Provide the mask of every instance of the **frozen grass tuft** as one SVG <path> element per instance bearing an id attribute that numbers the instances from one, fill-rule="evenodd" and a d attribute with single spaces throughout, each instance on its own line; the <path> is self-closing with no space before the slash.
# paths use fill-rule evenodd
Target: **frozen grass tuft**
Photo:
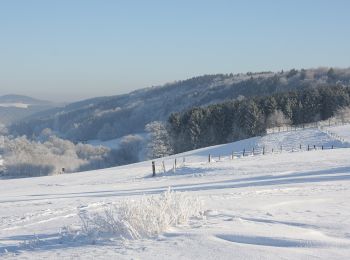
<path id="1" fill-rule="evenodd" d="M 110 206 L 99 213 L 82 212 L 79 214 L 82 224 L 82 233 L 90 238 L 96 239 L 107 236 L 116 238 L 133 240 L 137 239 L 154 237 L 161 233 L 166 231 L 170 227 L 188 223 L 189 219 L 200 215 L 201 209 L 200 201 L 196 198 L 185 193 L 176 192 L 169 190 L 159 195 L 148 196 L 144 196 L 139 199 L 133 200 L 126 200 L 117 205 Z"/>

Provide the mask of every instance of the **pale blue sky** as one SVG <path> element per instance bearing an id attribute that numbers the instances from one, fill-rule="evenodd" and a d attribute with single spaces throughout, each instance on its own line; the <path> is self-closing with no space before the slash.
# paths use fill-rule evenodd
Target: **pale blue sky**
<path id="1" fill-rule="evenodd" d="M 161 84 L 204 74 L 240 72 L 269 70 L 278 71 L 282 69 L 317 67 L 321 66 L 350 67 L 350 1 L 346 0 L 255 0 L 236 1 L 214 0 L 210 1 L 188 0 L 142 0 L 55 0 L 0 0 L 0 94 L 17 93 L 58 101 L 70 101 L 89 97 L 124 93 L 138 88 Z"/>

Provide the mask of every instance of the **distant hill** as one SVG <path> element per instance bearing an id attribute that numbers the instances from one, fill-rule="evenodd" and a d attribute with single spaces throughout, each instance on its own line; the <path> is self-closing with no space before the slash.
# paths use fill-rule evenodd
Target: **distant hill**
<path id="1" fill-rule="evenodd" d="M 54 107 L 54 104 L 48 101 L 36 99 L 31 97 L 20 95 L 16 95 L 13 94 L 9 95 L 0 96 L 0 124 L 6 125 L 17 122 L 32 115 L 37 113 Z"/>
<path id="2" fill-rule="evenodd" d="M 31 105 L 47 105 L 52 103 L 50 102 L 45 100 L 41 100 L 33 98 L 28 96 L 11 94 L 10 95 L 6 95 L 0 96 L 0 104 L 3 103 L 21 103 Z"/>
<path id="3" fill-rule="evenodd" d="M 311 88 L 319 86 L 338 85 L 350 86 L 350 69 L 338 69 L 321 68 L 317 69 L 281 71 L 276 73 L 269 72 L 238 74 L 224 74 L 206 75 L 153 87 L 142 89 L 123 95 L 94 98 L 70 104 L 62 108 L 52 110 L 33 116 L 29 119 L 12 125 L 10 130 L 14 134 L 31 136 L 38 135 L 44 128 L 51 128 L 62 137 L 75 141 L 98 139 L 105 140 L 116 138 L 129 134 L 142 132 L 146 124 L 155 120 L 166 120 L 171 113 L 181 111 L 196 106 L 202 106 L 213 104 L 232 99 L 240 99 L 245 97 L 269 95 L 275 93 L 306 88 Z"/>

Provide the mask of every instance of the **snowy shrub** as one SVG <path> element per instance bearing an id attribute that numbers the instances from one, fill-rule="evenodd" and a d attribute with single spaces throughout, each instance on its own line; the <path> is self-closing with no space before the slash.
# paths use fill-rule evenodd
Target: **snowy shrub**
<path id="1" fill-rule="evenodd" d="M 82 224 L 82 234 L 83 234 L 94 241 L 99 238 L 106 236 L 132 240 L 144 238 L 151 238 L 167 230 L 169 227 L 187 223 L 190 218 L 199 215 L 201 208 L 199 200 L 183 193 L 176 192 L 169 190 L 160 195 L 148 196 L 144 196 L 139 199 L 133 200 L 126 200 L 117 205 L 107 207 L 99 213 L 80 212 L 79 214 Z"/>

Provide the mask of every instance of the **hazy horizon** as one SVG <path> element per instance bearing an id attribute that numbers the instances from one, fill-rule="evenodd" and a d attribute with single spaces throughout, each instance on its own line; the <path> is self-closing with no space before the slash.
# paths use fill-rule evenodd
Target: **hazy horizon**
<path id="1" fill-rule="evenodd" d="M 217 73 L 207 73 L 209 74 L 195 75 L 186 78 L 178 79 L 172 81 L 164 82 L 157 84 L 152 84 L 148 86 L 143 86 L 138 88 L 127 90 L 117 93 L 101 94 L 100 96 L 98 92 L 90 96 L 76 97 L 78 98 L 71 97 L 65 100 L 58 97 L 54 99 L 47 98 L 39 94 L 38 96 L 22 93 L 3 93 L 0 89 L 0 96 L 14 95 L 31 97 L 32 98 L 55 103 L 70 103 L 77 102 L 93 98 L 101 97 L 106 96 L 111 96 L 127 94 L 132 92 L 136 90 L 152 87 L 164 86 L 164 85 L 173 83 L 177 81 L 186 80 L 195 77 L 207 75 L 213 75 Z M 324 68 L 345 69 L 350 69 L 350 67 L 337 67 L 321 66 L 311 68 L 296 68 L 296 67 L 285 69 L 281 69 L 277 71 L 265 70 L 256 71 L 236 72 L 238 73 L 232 72 L 222 73 L 218 72 L 217 74 L 231 74 L 235 75 L 240 74 L 245 74 L 249 72 L 256 73 L 264 72 L 268 72 L 277 73 L 283 71 L 288 71 L 292 69 L 298 69 L 296 70 L 304 69 L 308 70 L 309 69 L 320 69 Z M 70 93 L 63 93 L 62 98 Z"/>
<path id="2" fill-rule="evenodd" d="M 141 88 L 150 87 L 205 74 L 226 73 L 238 73 L 288 70 L 294 68 L 339 67 L 344 68 L 349 67 L 350 19 L 347 12 L 350 8 L 350 2 L 345 0 L 331 1 L 297 1 L 283 2 L 272 0 L 262 2 L 258 1 L 178 1 L 172 3 L 161 1 L 130 1 L 121 3 L 116 1 L 64 1 L 52 2 L 40 0 L 30 2 L 17 0 L 2 1 L 0 12 L 0 31 L 2 38 L 0 42 L 0 95 L 11 94 L 19 94 L 52 101 L 70 102 L 98 96 L 115 95 L 126 93 Z"/>

